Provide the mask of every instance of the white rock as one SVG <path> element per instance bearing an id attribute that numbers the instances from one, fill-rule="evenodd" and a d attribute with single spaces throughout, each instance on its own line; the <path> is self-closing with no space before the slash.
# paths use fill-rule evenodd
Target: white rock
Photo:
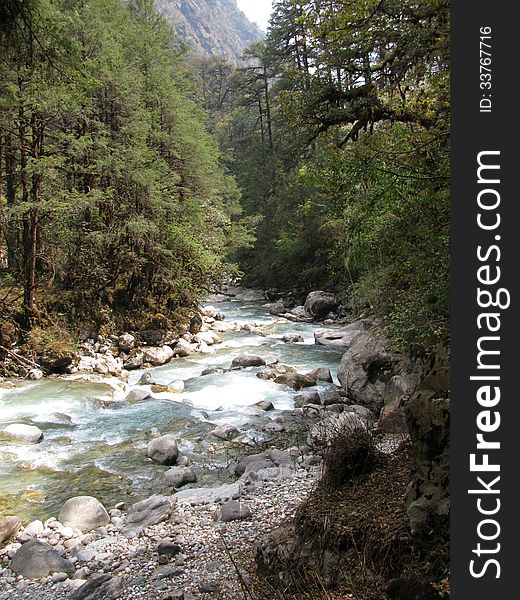
<path id="1" fill-rule="evenodd" d="M 15 441 L 23 443 L 32 444 L 39 443 L 43 438 L 43 432 L 38 427 L 24 424 L 13 424 L 6 427 L 3 432 Z"/>

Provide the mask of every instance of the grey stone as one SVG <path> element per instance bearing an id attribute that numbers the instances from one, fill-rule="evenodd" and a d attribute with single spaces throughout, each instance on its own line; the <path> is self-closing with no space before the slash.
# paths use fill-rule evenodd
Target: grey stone
<path id="1" fill-rule="evenodd" d="M 184 490 L 176 493 L 174 497 L 180 502 L 185 503 L 189 503 L 195 506 L 225 501 L 233 499 L 237 499 L 241 496 L 242 485 L 239 481 L 238 483 L 224 485 L 217 487 L 200 488 Z"/>
<path id="2" fill-rule="evenodd" d="M 70 596 L 71 600 L 115 600 L 122 597 L 123 587 L 123 583 L 118 577 L 114 577 L 107 574 L 97 574 L 79 588 Z"/>
<path id="3" fill-rule="evenodd" d="M 179 451 L 176 439 L 173 435 L 165 435 L 149 441 L 147 448 L 147 456 L 155 462 L 164 465 L 174 465 L 178 459 Z"/>
<path id="4" fill-rule="evenodd" d="M 335 404 L 339 404 L 342 402 L 342 398 L 338 389 L 335 387 L 330 386 L 321 390 L 319 394 L 321 402 L 324 406 L 334 405 Z"/>
<path id="5" fill-rule="evenodd" d="M 160 523 L 169 519 L 172 513 L 175 502 L 175 498 L 159 495 L 155 495 L 147 499 L 132 505 L 128 511 L 124 527 L 125 532 L 140 532 L 143 528 Z"/>
<path id="6" fill-rule="evenodd" d="M 274 467 L 279 467 L 294 468 L 294 462 L 293 458 L 288 451 L 282 451 L 274 449 L 270 449 L 261 453 L 245 457 L 235 468 L 235 474 L 240 477 L 241 476 L 248 472 L 248 473 L 262 469 Z"/>
<path id="7" fill-rule="evenodd" d="M 27 579 L 37 579 L 48 576 L 57 572 L 71 574 L 74 572 L 74 567 L 72 562 L 64 558 L 53 548 L 49 545 L 38 540 L 31 540 L 21 546 L 11 560 L 10 567 L 13 572 Z"/>
<path id="8" fill-rule="evenodd" d="M 211 431 L 210 435 L 217 438 L 228 441 L 238 437 L 239 433 L 238 429 L 234 426 L 227 424 L 218 427 Z"/>
<path id="9" fill-rule="evenodd" d="M 306 391 L 301 394 L 294 397 L 294 404 L 295 408 L 301 408 L 307 405 L 313 404 L 314 405 L 319 405 L 321 401 L 320 394 L 316 389 L 312 391 Z"/>
<path id="10" fill-rule="evenodd" d="M 197 477 L 195 473 L 191 467 L 180 467 L 178 466 L 168 470 L 164 475 L 164 480 L 167 485 L 170 485 L 175 488 L 179 488 L 190 483 L 193 483 L 197 481 Z"/>
<path id="11" fill-rule="evenodd" d="M 125 399 L 126 402 L 132 404 L 144 401 L 145 400 L 151 398 L 150 390 L 141 389 L 139 388 L 135 388 L 129 392 Z"/>
<path id="12" fill-rule="evenodd" d="M 137 385 L 155 385 L 156 383 L 153 377 L 149 371 L 145 371 L 139 380 Z"/>
<path id="13" fill-rule="evenodd" d="M 60 511 L 58 519 L 63 525 L 78 529 L 83 532 L 87 532 L 106 525 L 110 522 L 110 518 L 104 506 L 95 498 L 91 496 L 79 496 L 67 500 Z"/>
<path id="14" fill-rule="evenodd" d="M 269 401 L 262 401 L 255 403 L 255 405 L 254 406 L 261 410 L 268 412 L 274 410 L 274 405 Z"/>
<path id="15" fill-rule="evenodd" d="M 304 337 L 298 334 L 287 334 L 282 337 L 282 341 L 285 343 L 300 343 L 304 342 Z"/>
<path id="16" fill-rule="evenodd" d="M 318 319 L 325 317 L 330 311 L 334 310 L 338 307 L 339 302 L 335 295 L 331 293 L 322 291 L 314 291 L 308 295 L 304 305 L 305 312 L 309 316 Z"/>
<path id="17" fill-rule="evenodd" d="M 252 518 L 252 514 L 248 505 L 235 501 L 231 501 L 224 503 L 216 513 L 216 520 L 224 522 L 228 522 L 240 520 L 247 520 Z"/>
<path id="18" fill-rule="evenodd" d="M 220 368 L 216 367 L 209 367 L 201 372 L 201 376 L 205 376 L 213 374 L 220 374 L 224 372 L 224 370 Z"/>
<path id="19" fill-rule="evenodd" d="M 253 367 L 266 366 L 266 361 L 262 357 L 254 355 L 242 355 L 234 358 L 231 364 L 232 368 L 241 367 Z"/>
<path id="20" fill-rule="evenodd" d="M 324 382 L 333 383 L 333 378 L 330 369 L 325 367 L 321 367 L 314 370 L 306 374 L 306 376 L 312 379 L 316 383 L 320 382 Z"/>
<path id="21" fill-rule="evenodd" d="M 362 320 L 350 324 L 345 327 L 318 331 L 314 335 L 316 344 L 337 349 L 343 349 L 347 350 L 356 340 L 359 336 L 370 328 L 372 322 L 368 320 Z"/>

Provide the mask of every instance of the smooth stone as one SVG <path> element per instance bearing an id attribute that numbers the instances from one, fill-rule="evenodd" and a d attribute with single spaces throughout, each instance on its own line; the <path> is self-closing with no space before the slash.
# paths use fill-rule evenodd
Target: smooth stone
<path id="1" fill-rule="evenodd" d="M 168 434 L 152 440 L 148 443 L 147 450 L 147 456 L 154 462 L 164 465 L 174 465 L 179 457 L 179 451 L 176 439 L 173 435 Z"/>
<path id="2" fill-rule="evenodd" d="M 257 367 L 266 365 L 266 361 L 262 357 L 254 355 L 240 355 L 242 356 L 235 357 L 232 361 L 231 368 L 241 367 Z"/>
<path id="3" fill-rule="evenodd" d="M 91 496 L 79 496 L 67 500 L 60 511 L 58 519 L 63 525 L 77 529 L 83 532 L 88 532 L 95 529 L 109 524 L 110 518 L 104 506 L 95 498 Z"/>
<path id="4" fill-rule="evenodd" d="M 32 444 L 36 444 L 42 441 L 44 436 L 42 430 L 35 426 L 16 423 L 7 426 L 3 431 L 10 438 L 14 441 L 21 443 Z"/>

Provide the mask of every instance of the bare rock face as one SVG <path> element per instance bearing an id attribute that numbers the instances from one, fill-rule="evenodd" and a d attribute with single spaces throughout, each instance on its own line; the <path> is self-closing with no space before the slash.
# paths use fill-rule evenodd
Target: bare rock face
<path id="1" fill-rule="evenodd" d="M 247 18 L 238 8 L 236 0 L 220 0 L 216 2 L 212 0 L 156 0 L 156 4 L 159 10 L 169 21 L 181 39 L 194 49 L 198 54 L 217 56 L 222 56 L 232 63 L 238 64 L 246 48 L 262 39 L 263 35 L 259 28 L 250 22 Z"/>
<path id="2" fill-rule="evenodd" d="M 377 326 L 357 335 L 343 356 L 338 372 L 338 378 L 346 391 L 348 398 L 357 404 L 366 406 L 378 414 L 384 404 L 385 392 L 386 385 L 396 373 L 397 357 L 390 351 L 388 342 Z"/>
<path id="3" fill-rule="evenodd" d="M 344 568 L 340 568 L 345 559 L 345 553 L 338 550 L 333 551 L 322 547 L 319 541 L 311 538 L 304 539 L 297 533 L 294 525 L 283 525 L 260 539 L 255 548 L 255 559 L 258 573 L 263 577 L 275 588 L 294 589 L 300 589 L 305 583 L 305 575 L 311 572 L 318 572 L 323 583 L 326 588 L 331 588 L 343 582 L 347 574 Z"/>
<path id="4" fill-rule="evenodd" d="M 432 357 L 425 369 L 417 390 L 409 399 L 402 402 L 412 440 L 412 451 L 414 462 L 414 474 L 407 499 L 407 510 L 412 531 L 417 531 L 433 516 L 448 517 L 450 508 L 450 350 L 445 346 L 440 346 Z"/>

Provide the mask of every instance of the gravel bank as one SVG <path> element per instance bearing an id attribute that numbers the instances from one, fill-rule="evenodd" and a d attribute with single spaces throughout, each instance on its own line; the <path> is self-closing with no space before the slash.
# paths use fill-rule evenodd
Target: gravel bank
<path id="1" fill-rule="evenodd" d="M 178 502 L 169 521 L 146 528 L 136 537 L 125 537 L 117 526 L 121 518 L 118 511 L 111 511 L 112 516 L 110 524 L 84 536 L 79 547 L 65 541 L 58 531 L 57 522 L 45 524 L 47 533 L 41 537 L 74 563 L 75 573 L 69 578 L 62 573 L 37 580 L 26 580 L 14 574 L 8 567 L 10 557 L 20 545 L 16 542 L 9 544 L 0 551 L 2 566 L 0 570 L 0 600 L 22 599 L 57 600 L 70 597 L 74 589 L 100 574 L 114 576 L 110 583 L 123 599 L 205 599 L 236 600 L 243 597 L 242 585 L 248 585 L 254 568 L 254 545 L 257 539 L 293 516 L 295 508 L 312 488 L 320 473 L 320 467 L 294 470 L 289 478 L 278 481 L 267 481 L 244 487 L 239 501 L 249 506 L 252 519 L 227 522 L 215 521 L 214 516 L 220 505 L 213 503 L 195 506 L 187 502 Z M 96 550 L 93 556 L 88 554 L 93 543 Z"/>

